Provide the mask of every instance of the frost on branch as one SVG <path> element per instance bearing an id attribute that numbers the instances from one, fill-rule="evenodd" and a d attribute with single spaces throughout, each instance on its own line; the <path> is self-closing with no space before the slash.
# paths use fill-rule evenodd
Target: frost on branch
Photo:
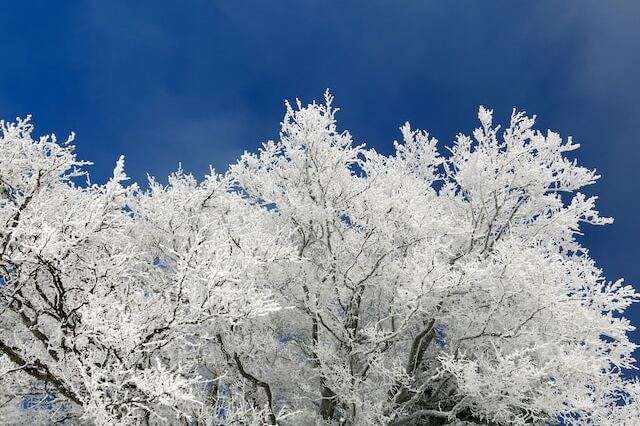
<path id="1" fill-rule="evenodd" d="M 632 425 L 638 415 L 638 382 L 626 380 L 621 372 L 636 366 L 628 333 L 634 328 L 622 314 L 639 295 L 621 280 L 608 282 L 575 237 L 592 226 L 612 222 L 597 213 L 595 199 L 578 192 L 599 176 L 564 156 L 579 146 L 553 132 L 542 133 L 534 129 L 535 119 L 514 111 L 506 130 L 494 125 L 493 111 L 480 107 L 479 126 L 470 137 L 462 134 L 444 150 L 425 132 L 403 125 L 392 156 L 355 144 L 350 133 L 338 129 L 332 95 L 326 94 L 324 103 L 287 105 L 279 139 L 265 143 L 257 153 L 246 153 L 223 175 L 212 171 L 201 183 L 180 168 L 168 177 L 167 185 L 150 176 L 146 190 L 128 182 L 122 157 L 107 184 L 78 184 L 88 163 L 77 160 L 69 143 L 59 144 L 52 136 L 34 140 L 29 119 L 1 125 L 0 153 L 0 419 L 37 424 L 60 421 L 75 424 L 302 424 L 407 425 L 555 423 Z"/>

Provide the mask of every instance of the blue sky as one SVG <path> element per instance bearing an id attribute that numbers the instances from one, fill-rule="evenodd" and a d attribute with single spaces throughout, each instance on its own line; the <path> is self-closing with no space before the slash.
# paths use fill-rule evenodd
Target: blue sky
<path id="1" fill-rule="evenodd" d="M 563 2 L 459 1 L 455 2 L 371 1 L 344 2 L 310 1 L 257 2 L 200 0 L 164 1 L 4 1 L 0 22 L 0 117 L 8 119 L 32 113 L 39 133 L 55 132 L 61 137 L 76 130 L 79 156 L 97 163 L 90 169 L 94 182 L 106 179 L 120 153 L 127 157 L 127 172 L 140 182 L 147 172 L 162 178 L 181 161 L 184 168 L 201 176 L 211 163 L 221 171 L 244 150 L 254 150 L 264 140 L 276 137 L 285 99 L 299 97 L 306 102 L 320 97 L 326 87 L 336 95 L 341 126 L 351 131 L 357 142 L 362 142 L 388 153 L 401 123 L 407 120 L 448 144 L 459 131 L 471 133 L 478 104 L 494 108 L 497 119 L 507 120 L 513 106 L 539 115 L 539 127 L 573 136 L 582 146 L 577 155 L 583 165 L 597 168 L 604 178 L 589 191 L 600 194 L 600 211 L 617 219 L 613 226 L 588 228 L 585 242 L 610 279 L 621 277 L 640 286 L 638 195 L 640 152 L 640 2 Z M 640 306 L 630 311 L 634 322 L 640 326 Z"/>

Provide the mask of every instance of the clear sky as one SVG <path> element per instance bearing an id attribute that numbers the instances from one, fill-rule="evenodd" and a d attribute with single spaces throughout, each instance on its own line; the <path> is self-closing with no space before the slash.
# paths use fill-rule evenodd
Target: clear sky
<path id="1" fill-rule="evenodd" d="M 140 182 L 148 172 L 161 178 L 181 164 L 201 177 L 211 163 L 221 171 L 244 150 L 254 150 L 264 140 L 276 137 L 285 99 L 299 97 L 304 101 L 320 98 L 327 87 L 336 95 L 341 127 L 351 131 L 356 141 L 388 153 L 403 121 L 425 129 L 446 145 L 460 131 L 468 133 L 476 126 L 475 116 L 478 104 L 494 108 L 497 120 L 507 121 L 513 106 L 538 115 L 540 129 L 550 128 L 583 144 L 577 155 L 583 165 L 598 169 L 604 178 L 589 191 L 600 194 L 600 211 L 617 219 L 612 226 L 587 228 L 585 242 L 610 279 L 621 277 L 640 286 L 640 237 L 638 185 L 640 181 L 640 1 L 521 2 L 507 1 L 262 1 L 258 2 L 201 0 L 161 1 L 0 1 L 0 117 L 8 119 L 32 113 L 39 133 L 56 132 L 61 138 L 74 129 L 80 157 L 97 163 L 90 170 L 93 181 L 103 181 L 111 172 L 118 155 L 125 154 L 128 174 Z M 640 305 L 631 311 L 634 322 L 640 326 Z"/>

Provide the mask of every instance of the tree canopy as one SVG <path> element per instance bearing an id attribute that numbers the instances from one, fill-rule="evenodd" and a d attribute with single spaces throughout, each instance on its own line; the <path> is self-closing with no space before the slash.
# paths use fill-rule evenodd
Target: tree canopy
<path id="1" fill-rule="evenodd" d="M 480 126 L 469 136 L 461 134 L 444 150 L 425 132 L 404 124 L 391 156 L 354 143 L 350 134 L 337 128 L 332 95 L 326 94 L 324 103 L 287 105 L 279 139 L 243 156 L 224 173 L 210 172 L 201 182 L 179 168 L 164 184 L 151 177 L 144 188 L 128 182 L 122 157 L 107 184 L 90 183 L 85 162 L 76 158 L 71 138 L 62 144 L 51 135 L 35 139 L 30 118 L 1 125 L 0 152 L 0 418 L 5 422 L 114 425 L 335 424 L 357 425 L 532 424 L 636 424 L 640 414 L 640 384 L 623 373 L 634 367 L 634 344 L 627 335 L 634 328 L 622 314 L 640 296 L 621 280 L 608 282 L 577 238 L 585 224 L 604 225 L 613 221 L 597 214 L 594 198 L 578 192 L 600 176 L 565 155 L 579 146 L 555 133 L 534 130 L 535 119 L 515 110 L 504 130 L 493 123 L 493 111 L 479 107 Z"/>

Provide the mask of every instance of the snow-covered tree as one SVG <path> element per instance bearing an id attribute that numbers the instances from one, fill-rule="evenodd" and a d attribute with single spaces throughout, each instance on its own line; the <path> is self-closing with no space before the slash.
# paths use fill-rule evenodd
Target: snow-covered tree
<path id="1" fill-rule="evenodd" d="M 434 138 L 405 124 L 392 156 L 353 143 L 349 133 L 338 131 L 330 94 L 324 104 L 287 106 L 279 140 L 265 143 L 257 154 L 246 153 L 224 174 L 211 173 L 200 183 L 180 169 L 163 185 L 151 177 L 146 190 L 126 183 L 123 160 L 117 162 L 112 179 L 102 186 L 90 183 L 71 145 L 47 136 L 33 141 L 29 119 L 3 125 L 0 152 L 0 418 L 10 422 L 114 424 L 350 424 L 354 425 L 535 424 L 638 424 L 640 401 L 639 383 L 624 378 L 623 371 L 634 367 L 630 322 L 621 315 L 639 296 L 630 285 L 607 281 L 577 239 L 583 224 L 609 224 L 595 209 L 595 199 L 577 192 L 599 177 L 564 155 L 578 146 L 554 133 L 533 130 L 534 118 L 514 112 L 505 131 L 494 125 L 491 109 L 479 108 L 480 127 L 470 137 L 460 134 L 442 155 Z"/>
<path id="2" fill-rule="evenodd" d="M 3 125 L 0 146 L 0 184 L 4 192 L 0 204 L 0 271 L 2 275 L 0 331 L 2 403 L 5 410 L 12 404 L 24 404 L 24 397 L 40 398 L 54 421 L 75 417 L 100 424 L 133 424 L 137 422 L 171 422 L 192 417 L 211 396 L 211 380 L 224 375 L 224 369 L 208 370 L 208 349 L 226 327 L 239 327 L 250 318 L 265 316 L 279 309 L 271 294 L 268 271 L 295 254 L 286 232 L 280 234 L 260 210 L 254 209 L 230 190 L 230 179 L 212 173 L 200 184 L 180 171 L 170 176 L 165 188 L 151 179 L 148 191 L 141 191 L 134 185 L 126 187 L 122 158 L 116 165 L 112 179 L 105 185 L 75 185 L 85 163 L 77 161 L 69 144 L 58 144 L 52 138 L 31 139 L 32 127 L 27 120 Z M 7 410 L 2 416 L 12 420 L 13 412 Z"/>

